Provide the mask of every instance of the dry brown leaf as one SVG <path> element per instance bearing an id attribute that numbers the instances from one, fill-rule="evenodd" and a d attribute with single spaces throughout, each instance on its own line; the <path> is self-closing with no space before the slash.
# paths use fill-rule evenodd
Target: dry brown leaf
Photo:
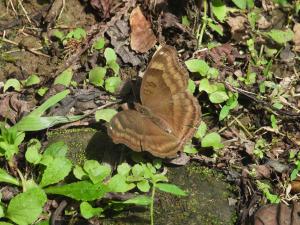
<path id="1" fill-rule="evenodd" d="M 296 23 L 294 26 L 293 30 L 294 32 L 294 36 L 293 41 L 295 45 L 294 46 L 294 50 L 298 52 L 300 52 L 300 23 Z"/>
<path id="2" fill-rule="evenodd" d="M 247 18 L 246 18 L 243 16 L 238 16 L 234 17 L 228 17 L 227 22 L 231 28 L 231 32 L 232 36 L 233 39 L 239 41 L 246 40 L 248 35 L 247 36 L 246 30 L 247 32 Z"/>
<path id="3" fill-rule="evenodd" d="M 156 42 L 156 38 L 151 28 L 151 26 L 150 22 L 146 19 L 141 10 L 140 7 L 137 7 L 131 12 L 130 17 L 131 36 L 131 40 L 130 44 L 132 49 L 137 52 L 144 53 L 154 46 Z"/>

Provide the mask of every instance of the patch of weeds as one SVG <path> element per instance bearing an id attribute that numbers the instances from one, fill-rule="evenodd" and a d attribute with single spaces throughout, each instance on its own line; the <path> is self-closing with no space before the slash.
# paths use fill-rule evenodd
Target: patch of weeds
<path id="1" fill-rule="evenodd" d="M 298 176 L 300 169 L 300 155 L 298 151 L 297 153 L 294 151 L 290 151 L 289 157 L 289 161 L 293 162 L 294 166 L 294 167 L 290 175 L 290 177 L 291 181 L 295 180 Z"/>
<path id="2" fill-rule="evenodd" d="M 280 203 L 280 199 L 278 195 L 272 194 L 271 195 L 270 189 L 271 189 L 270 185 L 267 184 L 259 181 L 257 179 L 256 183 L 257 181 L 257 186 L 260 191 L 262 191 L 263 194 L 267 199 L 270 203 Z"/>
<path id="3" fill-rule="evenodd" d="M 264 157 L 265 153 L 268 149 L 269 145 L 265 139 L 263 138 L 261 138 L 257 140 L 255 144 L 253 154 L 259 159 L 265 158 Z"/>

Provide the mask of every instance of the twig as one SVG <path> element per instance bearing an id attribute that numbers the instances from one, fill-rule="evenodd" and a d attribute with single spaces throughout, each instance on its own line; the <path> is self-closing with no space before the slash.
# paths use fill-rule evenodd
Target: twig
<path id="1" fill-rule="evenodd" d="M 25 8 L 23 6 L 21 0 L 18 0 L 18 2 L 21 7 L 21 8 L 23 11 L 25 15 L 25 16 L 30 24 L 31 23 L 32 23 Z"/>

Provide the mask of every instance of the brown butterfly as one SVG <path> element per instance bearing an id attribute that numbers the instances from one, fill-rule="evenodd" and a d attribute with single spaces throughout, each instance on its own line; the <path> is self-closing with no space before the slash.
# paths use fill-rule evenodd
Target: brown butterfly
<path id="1" fill-rule="evenodd" d="M 168 158 L 175 157 L 179 151 L 182 151 L 184 146 L 192 137 L 199 124 L 201 115 L 200 106 L 197 100 L 187 89 L 189 76 L 187 71 L 179 62 L 176 49 L 166 45 L 161 47 L 156 51 L 143 76 L 140 92 L 141 104 L 135 103 L 135 110 L 131 109 L 122 111 L 116 114 L 111 120 L 108 126 L 108 133 L 114 143 L 121 143 L 126 145 L 134 151 L 149 151 L 152 155 L 164 158 Z"/>

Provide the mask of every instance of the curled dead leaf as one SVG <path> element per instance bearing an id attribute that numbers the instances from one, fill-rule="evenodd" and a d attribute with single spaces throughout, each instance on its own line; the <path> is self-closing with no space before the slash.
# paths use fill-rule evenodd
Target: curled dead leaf
<path id="1" fill-rule="evenodd" d="M 130 44 L 132 49 L 137 52 L 144 53 L 154 46 L 156 42 L 156 38 L 151 28 L 151 26 L 150 22 L 146 19 L 141 10 L 140 7 L 136 7 L 131 13 L 130 15 L 131 39 Z"/>

